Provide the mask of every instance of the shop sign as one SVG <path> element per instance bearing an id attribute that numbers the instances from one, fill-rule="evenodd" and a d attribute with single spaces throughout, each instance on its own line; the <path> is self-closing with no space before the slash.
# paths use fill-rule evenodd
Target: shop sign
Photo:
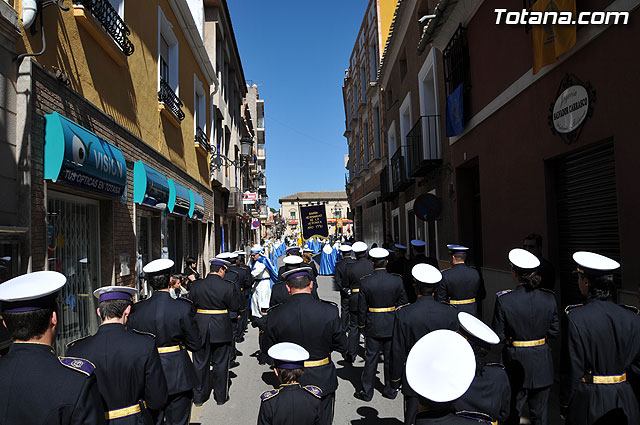
<path id="1" fill-rule="evenodd" d="M 248 191 L 243 193 L 243 204 L 248 205 L 254 204 L 258 199 L 258 194 L 256 193 L 248 192 Z"/>
<path id="2" fill-rule="evenodd" d="M 593 103 L 595 100 L 595 92 L 592 88 L 590 83 L 584 83 L 579 80 L 574 75 L 567 75 L 562 81 L 555 101 L 550 107 L 549 123 L 554 134 L 560 135 L 567 144 L 572 143 L 576 141 L 587 118 L 592 115 Z"/>
<path id="3" fill-rule="evenodd" d="M 59 181 L 83 189 L 88 190 L 112 197 L 122 197 L 126 184 L 127 169 L 124 155 L 119 148 L 101 139 L 95 134 L 56 112 L 46 115 L 44 161 L 44 178 L 54 181 Z"/>

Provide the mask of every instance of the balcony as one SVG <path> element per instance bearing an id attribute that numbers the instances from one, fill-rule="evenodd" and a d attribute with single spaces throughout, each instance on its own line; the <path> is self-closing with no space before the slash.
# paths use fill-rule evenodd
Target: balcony
<path id="1" fill-rule="evenodd" d="M 382 201 L 389 201 L 395 198 L 396 194 L 391 189 L 391 184 L 390 167 L 386 165 L 382 170 L 380 174 L 380 188 Z"/>
<path id="2" fill-rule="evenodd" d="M 200 127 L 196 127 L 196 130 L 194 140 L 195 146 L 198 152 L 204 155 L 210 154 L 211 150 L 211 146 L 207 139 L 206 133 Z"/>
<path id="3" fill-rule="evenodd" d="M 239 189 L 235 187 L 230 188 L 229 197 L 227 207 L 227 214 L 232 215 L 242 215 L 244 211 L 242 200 L 242 195 Z"/>
<path id="4" fill-rule="evenodd" d="M 183 104 L 178 97 L 174 91 L 170 86 L 166 80 L 162 79 L 160 81 L 160 90 L 158 93 L 158 99 L 161 104 L 172 112 L 176 119 L 180 122 L 185 119 L 185 115 L 181 108 L 182 108 Z"/>
<path id="5" fill-rule="evenodd" d="M 394 192 L 401 191 L 408 187 L 412 182 L 407 172 L 407 164 L 406 160 L 407 154 L 407 146 L 400 146 L 391 158 L 391 187 Z"/>
<path id="6" fill-rule="evenodd" d="M 119 55 L 129 56 L 133 54 L 134 50 L 134 44 L 129 40 L 130 30 L 118 13 L 108 0 L 74 0 L 74 15 L 85 28 L 118 64 L 123 66 L 122 60 Z M 92 17 L 104 32 L 101 34 L 99 28 L 97 32 L 84 12 L 89 12 Z M 112 53 L 109 46 L 110 40 L 118 46 L 121 51 Z M 103 36 L 105 32 L 109 37 Z"/>
<path id="7" fill-rule="evenodd" d="M 428 116 L 421 116 L 412 129 L 407 133 L 408 167 L 409 175 L 413 177 L 419 176 L 423 176 L 439 166 L 442 162 L 440 150 L 440 138 L 441 132 L 439 115 L 430 115 Z"/>
<path id="8" fill-rule="evenodd" d="M 259 164 L 263 167 L 267 166 L 266 165 L 266 150 L 264 145 L 258 145 L 257 154 L 257 160 Z"/>

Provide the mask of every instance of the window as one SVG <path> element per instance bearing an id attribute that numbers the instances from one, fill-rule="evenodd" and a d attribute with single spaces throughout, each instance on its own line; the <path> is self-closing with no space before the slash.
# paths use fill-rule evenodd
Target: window
<path id="1" fill-rule="evenodd" d="M 124 0 L 108 0 L 111 5 L 117 12 L 120 17 L 120 18 L 124 19 Z"/>
<path id="2" fill-rule="evenodd" d="M 389 130 L 388 131 L 388 149 L 389 147 L 388 155 L 389 157 L 393 156 L 393 155 L 397 149 L 396 132 L 395 121 L 393 121 L 390 126 Z"/>
<path id="3" fill-rule="evenodd" d="M 368 165 L 370 158 L 370 152 L 369 133 L 369 129 L 368 120 L 364 120 L 362 125 L 363 143 L 363 150 L 364 156 L 363 154 L 364 167 L 368 169 Z"/>
<path id="4" fill-rule="evenodd" d="M 198 134 L 198 129 L 200 129 L 206 140 L 206 104 L 205 103 L 206 95 L 203 84 L 202 84 L 194 73 L 194 134 Z"/>
<path id="5" fill-rule="evenodd" d="M 367 84 L 366 71 L 364 66 L 363 65 L 360 69 L 360 82 L 361 88 L 360 86 L 361 92 L 361 103 L 366 103 L 366 94 Z"/>
<path id="6" fill-rule="evenodd" d="M 373 131 L 374 141 L 373 139 L 374 147 L 374 158 L 379 159 L 381 156 L 381 148 L 380 131 L 380 127 L 379 110 L 378 105 L 375 105 L 373 109 Z"/>
<path id="7" fill-rule="evenodd" d="M 400 136 L 401 146 L 406 146 L 407 144 L 406 138 L 407 134 L 412 127 L 413 123 L 412 119 L 411 102 L 411 92 L 409 92 L 405 98 L 400 108 L 400 130 L 401 134 Z"/>
<path id="8" fill-rule="evenodd" d="M 377 77 L 378 62 L 377 55 L 376 43 L 372 42 L 369 47 L 369 63 L 370 77 L 370 81 L 372 82 L 376 81 Z"/>
<path id="9" fill-rule="evenodd" d="M 406 75 L 408 70 L 408 66 L 406 57 L 406 53 L 404 50 L 401 57 L 399 61 L 399 67 L 400 77 L 401 81 L 403 81 Z"/>
<path id="10" fill-rule="evenodd" d="M 446 93 L 447 97 L 456 90 L 457 86 L 463 85 L 463 97 L 464 117 L 465 123 L 471 116 L 471 106 L 470 102 L 471 88 L 470 63 L 468 40 L 467 41 L 466 29 L 460 25 L 443 52 L 443 61 L 444 65 Z"/>
<path id="11" fill-rule="evenodd" d="M 178 42 L 172 28 L 172 24 L 166 18 L 160 7 L 158 7 L 158 25 L 159 29 L 158 38 L 158 43 L 159 47 L 158 54 L 159 73 L 160 79 L 166 82 L 177 95 L 178 93 Z"/>
<path id="12" fill-rule="evenodd" d="M 290 219 L 296 219 L 296 214 L 295 210 L 290 210 Z"/>

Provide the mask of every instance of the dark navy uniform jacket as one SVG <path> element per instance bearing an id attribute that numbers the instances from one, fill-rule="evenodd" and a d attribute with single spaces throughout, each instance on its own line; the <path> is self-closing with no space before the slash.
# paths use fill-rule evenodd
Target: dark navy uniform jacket
<path id="1" fill-rule="evenodd" d="M 476 359 L 476 370 L 474 379 L 465 394 L 454 403 L 456 411 L 466 411 L 479 412 L 489 415 L 493 421 L 505 421 L 509 415 L 510 409 L 511 393 L 509 380 L 503 365 L 496 363 L 487 363 L 482 359 Z"/>
<path id="2" fill-rule="evenodd" d="M 263 342 L 266 350 L 276 343 L 283 342 L 290 342 L 298 344 L 307 350 L 310 355 L 310 361 L 316 361 L 329 358 L 329 362 L 324 365 L 313 367 L 305 367 L 305 372 L 300 379 L 301 385 L 314 385 L 319 387 L 325 395 L 332 393 L 338 388 L 337 376 L 335 367 L 330 357 L 333 350 L 343 353 L 346 349 L 346 337 L 339 318 L 337 307 L 332 303 L 314 299 L 309 293 L 296 293 L 286 302 L 270 309 L 266 316 L 266 324 Z"/>
<path id="3" fill-rule="evenodd" d="M 346 289 L 348 289 L 348 286 L 344 286 L 348 284 L 346 275 L 346 269 L 348 264 L 353 264 L 356 260 L 351 257 L 346 257 L 336 263 L 334 271 L 334 282 L 336 287 L 340 292 L 341 298 L 348 297 Z"/>
<path id="4" fill-rule="evenodd" d="M 593 376 L 620 375 L 627 373 L 627 378 L 640 367 L 640 316 L 633 310 L 617 305 L 613 302 L 590 299 L 586 304 L 567 308 L 567 332 L 569 363 L 570 361 L 568 387 L 562 392 L 561 405 L 568 405 L 567 424 L 592 424 L 608 412 L 615 409 L 621 409 L 626 415 L 628 424 L 640 424 L 640 417 L 638 413 L 638 404 L 629 381 L 607 384 L 590 383 Z M 583 377 L 587 382 L 582 382 Z"/>
<path id="5" fill-rule="evenodd" d="M 289 299 L 290 295 L 287 289 L 286 284 L 283 280 L 273 285 L 271 293 L 270 302 L 270 307 L 274 307 L 274 306 L 285 302 Z"/>
<path id="6" fill-rule="evenodd" d="M 403 394 L 410 396 L 418 396 L 406 383 L 405 363 L 410 350 L 417 341 L 429 332 L 440 329 L 458 330 L 457 310 L 447 304 L 438 302 L 431 296 L 422 296 L 417 298 L 416 302 L 396 310 L 392 339 L 390 362 L 390 370 L 392 381 L 398 382 L 402 378 L 404 383 L 402 390 Z"/>
<path id="7" fill-rule="evenodd" d="M 351 290 L 351 294 L 349 298 L 349 311 L 357 314 L 359 306 L 359 292 L 354 292 L 354 290 L 360 291 L 361 278 L 366 275 L 373 273 L 373 268 L 372 261 L 365 257 L 357 259 L 354 263 L 346 265 L 346 283 L 343 278 L 343 287 L 347 288 Z"/>
<path id="8" fill-rule="evenodd" d="M 260 408 L 258 419 L 258 425 L 320 425 L 320 406 L 322 393 L 319 388 L 311 385 L 304 387 L 297 383 L 290 384 L 282 384 L 279 389 L 270 390 L 262 393 L 261 398 L 262 402 Z"/>
<path id="9" fill-rule="evenodd" d="M 89 361 L 82 359 L 57 358 L 51 347 L 43 344 L 21 343 L 13 343 L 10 348 L 8 354 L 0 359 L 0 425 L 86 425 L 105 424 L 105 413 L 92 366 Z"/>
<path id="10" fill-rule="evenodd" d="M 173 299 L 167 291 L 156 291 L 149 299 L 136 303 L 127 324 L 128 328 L 155 335 L 155 342 L 157 347 L 169 347 L 180 345 L 191 351 L 198 351 L 201 347 L 201 339 L 195 319 L 194 305 L 190 301 L 181 298 Z M 182 349 L 174 352 L 160 354 L 160 358 L 167 384 L 169 394 L 175 394 L 191 390 L 198 385 L 198 380 L 194 366 L 186 350 Z M 199 281 L 195 281 L 194 285 Z"/>
<path id="11" fill-rule="evenodd" d="M 559 335 L 560 327 L 555 297 L 552 291 L 544 289 L 529 289 L 522 285 L 513 290 L 501 291 L 497 296 L 492 327 L 505 345 L 503 352 L 503 360 L 512 385 L 512 391 L 516 391 L 520 388 L 534 389 L 552 385 L 554 376 L 552 355 L 549 340 Z M 546 344 L 527 347 L 514 347 L 511 341 L 534 341 L 546 338 Z"/>
<path id="12" fill-rule="evenodd" d="M 460 412 L 456 413 L 445 411 L 425 411 L 417 414 L 415 420 L 414 425 L 435 424 L 460 425 L 466 425 L 491 424 L 490 420 L 484 415 L 472 412 Z"/>
<path id="13" fill-rule="evenodd" d="M 467 300 L 475 298 L 476 302 L 465 304 L 455 304 L 459 311 L 463 311 L 475 316 L 477 313 L 477 307 L 479 302 L 486 297 L 486 292 L 482 278 L 476 269 L 465 264 L 457 264 L 442 272 L 442 280 L 438 286 L 436 297 L 437 300 L 447 302 L 451 300 Z"/>
<path id="14" fill-rule="evenodd" d="M 144 400 L 148 408 L 158 410 L 162 409 L 168 397 L 167 386 L 160 359 L 153 337 L 126 330 L 122 324 L 116 323 L 102 324 L 96 334 L 68 344 L 67 356 L 86 358 L 96 366 L 95 374 L 103 401 L 105 412 L 132 406 Z M 116 424 L 154 424 L 153 419 L 148 411 L 143 411 L 137 414 L 118 419 Z"/>
<path id="15" fill-rule="evenodd" d="M 237 291 L 234 283 L 222 278 L 216 274 L 210 273 L 207 277 L 199 281 L 195 282 L 190 293 L 190 298 L 194 303 L 197 309 L 208 310 L 217 310 L 238 311 L 240 306 L 241 300 L 240 295 Z M 213 343 L 232 342 L 232 335 L 231 319 L 229 313 L 215 314 L 207 314 L 197 313 L 196 317 L 203 345 L 206 341 Z"/>
<path id="16" fill-rule="evenodd" d="M 375 269 L 372 274 L 365 276 L 361 279 L 361 287 L 359 299 L 359 309 L 358 318 L 359 326 L 364 328 L 364 334 L 369 337 L 378 338 L 391 338 L 393 331 L 393 326 L 395 315 L 395 308 L 402 305 L 407 304 L 408 300 L 403 285 L 402 276 L 389 273 L 384 269 Z M 393 308 L 393 311 L 381 312 L 373 312 L 369 310 L 373 308 Z"/>
<path id="17" fill-rule="evenodd" d="M 242 291 L 244 276 L 244 272 L 234 266 L 229 266 L 226 272 L 224 280 L 228 281 L 233 283 L 235 291 L 239 299 L 241 299 L 243 290 Z M 238 310 L 229 310 L 229 317 L 233 320 L 237 319 L 241 311 L 244 306 L 242 302 L 238 302 Z"/>

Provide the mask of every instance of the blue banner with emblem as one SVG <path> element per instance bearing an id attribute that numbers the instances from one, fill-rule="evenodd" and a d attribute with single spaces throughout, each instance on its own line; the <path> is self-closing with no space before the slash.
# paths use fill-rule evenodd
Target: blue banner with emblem
<path id="1" fill-rule="evenodd" d="M 329 234 L 325 206 L 323 205 L 316 205 L 312 206 L 306 206 L 300 207 L 300 211 L 302 232 L 302 236 L 305 241 L 314 237 L 320 237 L 327 238 Z"/>
<path id="2" fill-rule="evenodd" d="M 461 83 L 447 99 L 446 120 L 446 136 L 451 137 L 461 134 L 464 130 L 464 116 L 463 93 L 463 83 Z"/>

